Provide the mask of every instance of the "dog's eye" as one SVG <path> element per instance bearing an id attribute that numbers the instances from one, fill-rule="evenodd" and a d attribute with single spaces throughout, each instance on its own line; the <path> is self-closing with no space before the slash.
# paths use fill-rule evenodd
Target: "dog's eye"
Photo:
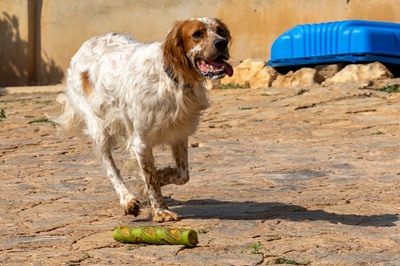
<path id="1" fill-rule="evenodd" d="M 225 31 L 223 28 L 218 28 L 217 30 L 217 34 L 222 37 L 225 37 L 226 32 Z"/>
<path id="2" fill-rule="evenodd" d="M 203 37 L 203 32 L 201 31 L 197 31 L 193 33 L 192 36 L 194 39 L 198 39 Z"/>

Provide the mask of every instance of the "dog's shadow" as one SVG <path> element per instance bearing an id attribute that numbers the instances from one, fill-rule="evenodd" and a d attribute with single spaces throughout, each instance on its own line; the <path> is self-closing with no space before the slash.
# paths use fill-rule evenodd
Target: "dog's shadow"
<path id="1" fill-rule="evenodd" d="M 193 200 L 185 201 L 180 201 L 170 198 L 167 201 L 172 210 L 178 213 L 181 218 L 208 219 L 239 220 L 263 220 L 282 219 L 294 221 L 316 221 L 321 220 L 337 224 L 341 224 L 357 226 L 366 226 L 383 227 L 396 226 L 395 222 L 399 220 L 398 215 L 392 214 L 374 215 L 342 214 L 332 213 L 321 210 L 309 210 L 301 206 L 287 204 L 275 202 L 267 202 L 263 203 L 255 202 L 237 202 L 223 201 L 212 199 Z"/>

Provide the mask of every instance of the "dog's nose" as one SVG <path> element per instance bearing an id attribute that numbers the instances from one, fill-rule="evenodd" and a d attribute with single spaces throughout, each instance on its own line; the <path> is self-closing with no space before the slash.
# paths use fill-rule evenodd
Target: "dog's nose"
<path id="1" fill-rule="evenodd" d="M 217 39 L 216 41 L 215 39 L 214 46 L 214 47 L 218 49 L 220 51 L 222 51 L 226 49 L 228 44 L 229 43 L 225 40 L 223 39 Z"/>

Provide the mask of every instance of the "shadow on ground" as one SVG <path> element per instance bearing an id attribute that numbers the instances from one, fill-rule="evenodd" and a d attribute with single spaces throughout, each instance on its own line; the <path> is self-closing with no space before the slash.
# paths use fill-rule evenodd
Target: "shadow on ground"
<path id="1" fill-rule="evenodd" d="M 391 214 L 377 215 L 340 214 L 327 212 L 322 210 L 309 210 L 301 206 L 272 202 L 261 203 L 257 202 L 237 202 L 221 201 L 212 199 L 196 200 L 190 200 L 185 202 L 169 199 L 169 204 L 175 212 L 179 214 L 182 219 L 188 218 L 209 219 L 244 220 L 255 220 L 284 219 L 294 221 L 327 221 L 333 223 L 339 223 L 347 225 L 385 227 L 396 226 L 395 222 L 399 220 L 398 215 Z"/>

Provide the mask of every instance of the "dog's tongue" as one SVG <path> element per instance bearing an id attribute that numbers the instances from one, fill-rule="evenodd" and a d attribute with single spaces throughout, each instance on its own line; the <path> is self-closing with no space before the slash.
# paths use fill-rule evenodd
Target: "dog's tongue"
<path id="1" fill-rule="evenodd" d="M 224 65 L 225 73 L 230 77 L 232 76 L 234 72 L 233 68 L 229 63 L 225 62 L 224 61 Z"/>
<path id="2" fill-rule="evenodd" d="M 208 62 L 216 68 L 220 68 L 224 67 L 224 70 L 226 74 L 230 77 L 232 76 L 234 71 L 233 72 L 233 67 L 227 62 L 223 60 L 218 61 Z"/>

